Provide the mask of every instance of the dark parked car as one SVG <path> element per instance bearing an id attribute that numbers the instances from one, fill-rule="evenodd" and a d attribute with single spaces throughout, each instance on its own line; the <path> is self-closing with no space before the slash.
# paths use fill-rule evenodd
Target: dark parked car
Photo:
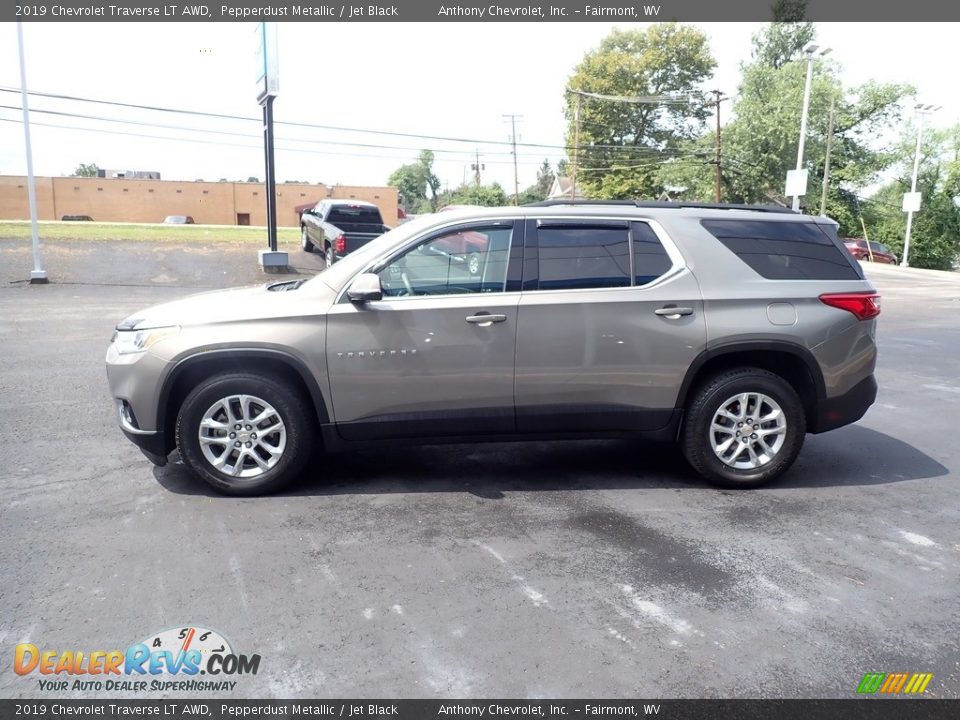
<path id="1" fill-rule="evenodd" d="M 170 215 L 165 218 L 163 222 L 165 224 L 194 224 L 195 222 L 192 216 L 178 215 Z"/>
<path id="2" fill-rule="evenodd" d="M 92 222 L 93 218 L 88 215 L 62 215 L 62 221 L 81 221 Z"/>
<path id="3" fill-rule="evenodd" d="M 850 238 L 844 238 L 844 245 L 855 259 L 862 261 L 870 261 L 887 264 L 897 264 L 898 259 L 895 253 L 887 246 L 881 243 L 862 239 Z"/>
<path id="4" fill-rule="evenodd" d="M 379 208 L 374 204 L 356 200 L 322 200 L 313 207 L 303 211 L 300 218 L 301 236 L 301 247 L 306 252 L 323 251 L 328 267 L 351 252 L 355 251 L 391 229 L 384 224 Z"/>

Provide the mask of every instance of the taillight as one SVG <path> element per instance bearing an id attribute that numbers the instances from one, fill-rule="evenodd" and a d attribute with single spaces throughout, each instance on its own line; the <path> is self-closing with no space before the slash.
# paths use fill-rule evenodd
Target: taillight
<path id="1" fill-rule="evenodd" d="M 863 292 L 861 293 L 832 293 L 819 295 L 819 300 L 826 305 L 847 311 L 855 315 L 859 321 L 866 320 L 878 316 L 880 312 L 880 296 L 876 293 Z"/>
<path id="2" fill-rule="evenodd" d="M 345 236 L 341 234 L 341 235 L 336 238 L 334 242 L 335 251 L 339 254 L 345 254 L 346 250 L 346 245 Z"/>

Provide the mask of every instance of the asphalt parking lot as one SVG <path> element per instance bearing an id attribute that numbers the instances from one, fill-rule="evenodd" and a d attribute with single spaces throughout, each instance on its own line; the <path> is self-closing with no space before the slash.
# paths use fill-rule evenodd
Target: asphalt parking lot
<path id="1" fill-rule="evenodd" d="M 260 673 L 239 679 L 233 697 L 852 697 L 864 672 L 933 672 L 927 696 L 960 698 L 960 442 L 960 275 L 875 267 L 868 272 L 885 297 L 879 330 L 881 396 L 861 423 L 827 434 L 809 437 L 796 466 L 774 487 L 741 493 L 706 487 L 670 447 L 610 441 L 412 448 L 321 458 L 286 494 L 236 500 L 213 494 L 176 463 L 154 469 L 117 429 L 102 362 L 114 323 L 139 308 L 201 289 L 260 281 L 253 248 L 225 245 L 215 251 L 89 243 L 46 249 L 52 284 L 29 287 L 29 253 L 23 243 L 0 242 L 0 445 L 0 648 L 0 697 L 41 697 L 35 678 L 15 676 L 10 663 L 14 644 L 27 641 L 52 649 L 122 649 L 161 629 L 192 624 L 219 629 L 240 652 L 262 655 Z M 301 272 L 314 272 L 323 261 L 290 250 Z"/>

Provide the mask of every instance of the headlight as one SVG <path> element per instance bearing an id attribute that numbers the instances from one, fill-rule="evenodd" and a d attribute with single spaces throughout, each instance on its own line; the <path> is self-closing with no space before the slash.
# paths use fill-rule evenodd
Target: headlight
<path id="1" fill-rule="evenodd" d="M 158 341 L 176 334 L 180 331 L 179 325 L 141 330 L 119 330 L 114 334 L 113 341 L 116 350 L 120 355 L 138 353 L 143 352 Z"/>

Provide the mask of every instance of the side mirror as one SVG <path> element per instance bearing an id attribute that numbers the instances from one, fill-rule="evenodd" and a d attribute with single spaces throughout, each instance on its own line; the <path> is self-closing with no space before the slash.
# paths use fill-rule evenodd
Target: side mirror
<path id="1" fill-rule="evenodd" d="M 372 273 L 362 273 L 354 279 L 347 291 L 347 295 L 351 302 L 358 303 L 364 303 L 372 301 L 378 301 L 382 299 L 383 293 L 379 275 Z"/>

